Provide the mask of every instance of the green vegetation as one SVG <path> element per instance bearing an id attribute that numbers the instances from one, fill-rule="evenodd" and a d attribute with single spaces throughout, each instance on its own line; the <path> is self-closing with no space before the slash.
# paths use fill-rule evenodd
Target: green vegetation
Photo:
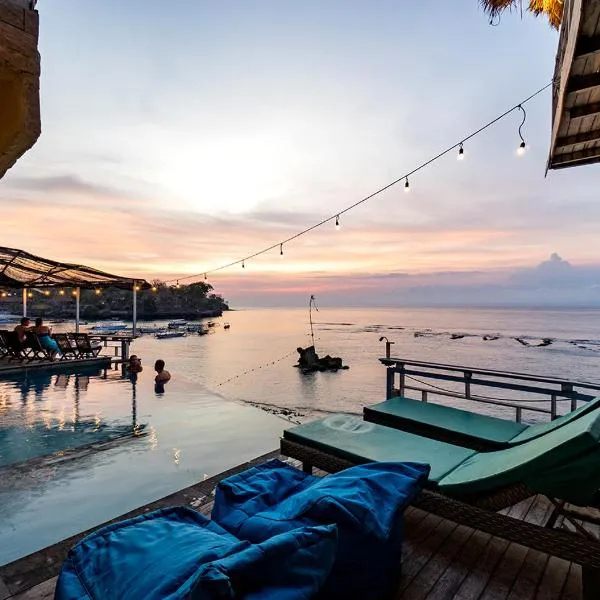
<path id="1" fill-rule="evenodd" d="M 138 318 L 143 319 L 175 318 L 179 317 L 188 318 L 217 316 L 230 308 L 222 296 L 215 294 L 211 285 L 205 282 L 176 286 L 156 280 L 152 282 L 153 289 L 138 291 Z M 130 318 L 132 313 L 132 291 L 115 288 L 107 288 L 100 290 L 81 290 L 80 305 L 80 316 L 84 319 L 100 319 L 113 317 Z M 28 298 L 28 314 L 34 317 L 57 318 L 72 318 L 75 312 L 75 298 L 72 290 L 67 288 L 47 290 L 30 289 L 32 297 Z M 11 295 L 0 302 L 0 307 L 16 314 L 21 311 L 21 290 L 15 290 Z"/>

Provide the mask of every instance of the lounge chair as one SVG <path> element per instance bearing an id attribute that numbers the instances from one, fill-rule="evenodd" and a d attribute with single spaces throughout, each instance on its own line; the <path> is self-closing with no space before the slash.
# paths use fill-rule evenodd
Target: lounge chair
<path id="1" fill-rule="evenodd" d="M 0 358 L 8 357 L 10 353 L 8 348 L 6 339 L 5 338 L 5 334 L 9 332 L 6 330 L 0 330 Z"/>
<path id="2" fill-rule="evenodd" d="M 52 336 L 57 343 L 61 353 L 61 360 L 67 360 L 71 358 L 77 359 L 82 357 L 77 347 L 72 345 L 71 341 L 66 333 L 57 333 Z"/>
<path id="3" fill-rule="evenodd" d="M 17 360 L 21 362 L 25 360 L 30 360 L 27 355 L 23 346 L 19 341 L 17 333 L 13 331 L 4 330 L 0 331 L 0 336 L 2 339 L 2 344 L 10 361 Z"/>
<path id="4" fill-rule="evenodd" d="M 77 349 L 79 353 L 80 357 L 91 357 L 96 358 L 100 352 L 102 348 L 100 345 L 95 347 L 91 345 L 89 337 L 86 333 L 73 333 L 72 337 L 75 342 Z"/>
<path id="5" fill-rule="evenodd" d="M 33 332 L 26 332 L 26 340 L 27 346 L 24 351 L 29 362 L 36 359 L 41 360 L 52 360 L 52 354 L 42 346 L 40 341 L 38 335 Z"/>
<path id="6" fill-rule="evenodd" d="M 545 494 L 557 507 L 549 522 L 553 525 L 559 512 L 566 514 L 564 502 L 582 506 L 593 506 L 597 504 L 600 485 L 600 411 L 592 411 L 541 436 L 506 449 L 489 452 L 481 452 L 367 422 L 345 415 L 337 415 L 286 430 L 281 441 L 282 454 L 302 461 L 304 470 L 310 472 L 314 466 L 333 473 L 353 465 L 376 461 L 420 462 L 430 464 L 431 470 L 426 489 L 414 505 L 429 512 L 582 565 L 583 569 L 584 599 L 595 598 L 600 585 L 600 542 L 565 531 L 537 526 L 496 512 L 537 494 Z"/>
<path id="7" fill-rule="evenodd" d="M 487 451 L 511 447 L 539 437 L 564 425 L 600 407 L 600 396 L 573 411 L 543 424 L 528 425 L 438 404 L 401 397 L 396 397 L 363 409 L 364 420 L 454 444 L 482 451 Z"/>

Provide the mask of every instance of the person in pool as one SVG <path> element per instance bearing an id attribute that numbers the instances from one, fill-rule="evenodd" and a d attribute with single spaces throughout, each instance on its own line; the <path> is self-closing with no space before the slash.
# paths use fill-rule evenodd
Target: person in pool
<path id="1" fill-rule="evenodd" d="M 131 374 L 136 374 L 142 372 L 143 368 L 141 363 L 141 359 L 136 355 L 132 355 L 129 360 L 127 367 L 128 372 Z"/>
<path id="2" fill-rule="evenodd" d="M 171 379 L 171 375 L 165 368 L 165 363 L 163 359 L 159 359 L 155 361 L 155 366 L 154 368 L 157 374 L 155 377 L 155 383 L 164 385 L 166 383 Z"/>

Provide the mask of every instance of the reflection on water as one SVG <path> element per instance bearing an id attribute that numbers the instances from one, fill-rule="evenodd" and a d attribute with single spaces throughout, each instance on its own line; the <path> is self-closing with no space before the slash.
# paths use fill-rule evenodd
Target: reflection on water
<path id="1" fill-rule="evenodd" d="M 131 408 L 131 417 L 125 424 L 122 419 L 105 419 L 99 414 L 82 418 L 81 413 L 82 395 L 87 393 L 93 379 L 101 381 L 107 374 L 95 367 L 91 369 L 79 369 L 75 372 L 54 373 L 46 371 L 33 371 L 0 380 L 3 389 L 0 407 L 0 468 L 49 455 L 61 455 L 70 450 L 141 434 L 144 428 L 137 423 L 135 391 L 134 384 Z M 19 402 L 15 404 L 14 390 L 18 391 Z M 55 394 L 48 393 L 51 389 Z"/>

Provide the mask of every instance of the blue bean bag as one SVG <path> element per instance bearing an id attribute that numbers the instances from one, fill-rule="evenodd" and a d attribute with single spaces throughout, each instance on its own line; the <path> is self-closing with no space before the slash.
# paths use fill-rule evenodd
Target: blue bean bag
<path id="1" fill-rule="evenodd" d="M 429 465 L 409 463 L 371 463 L 350 468 L 324 478 L 314 477 L 278 460 L 273 460 L 221 481 L 217 486 L 212 519 L 237 537 L 258 544 L 274 536 L 300 527 L 333 524 L 338 528 L 339 541 L 334 565 L 330 575 L 322 589 L 325 598 L 372 600 L 388 597 L 392 592 L 400 573 L 404 510 L 420 491 L 429 474 Z"/>
<path id="2" fill-rule="evenodd" d="M 300 528 L 274 536 L 257 545 L 238 539 L 199 513 L 186 507 L 162 509 L 105 527 L 89 535 L 71 549 L 60 573 L 54 600 L 241 600 L 305 600 L 314 596 L 322 585 L 331 569 L 337 543 L 336 526 L 327 526 Z"/>

